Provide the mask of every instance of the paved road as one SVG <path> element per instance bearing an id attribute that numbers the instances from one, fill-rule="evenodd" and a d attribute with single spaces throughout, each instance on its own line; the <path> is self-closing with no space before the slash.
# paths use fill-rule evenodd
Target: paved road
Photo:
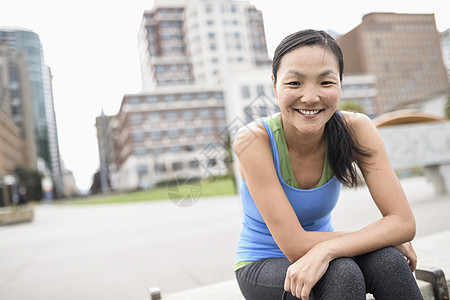
<path id="1" fill-rule="evenodd" d="M 149 299 L 147 288 L 151 286 L 159 286 L 165 294 L 230 279 L 234 276 L 232 269 L 235 245 L 240 225 L 241 206 L 238 196 L 202 198 L 194 205 L 189 207 L 178 207 L 170 201 L 147 202 L 124 204 L 82 206 L 46 204 L 35 207 L 35 220 L 31 223 L 0 227 L 0 300 L 67 299 L 106 299 L 110 300 L 121 299 Z M 401 180 L 416 215 L 418 238 L 450 229 L 450 197 L 435 197 L 433 188 L 423 177 Z M 364 189 L 354 191 L 343 189 L 340 201 L 333 214 L 336 230 L 350 230 L 360 228 L 379 216 L 371 201 L 368 192 Z"/>

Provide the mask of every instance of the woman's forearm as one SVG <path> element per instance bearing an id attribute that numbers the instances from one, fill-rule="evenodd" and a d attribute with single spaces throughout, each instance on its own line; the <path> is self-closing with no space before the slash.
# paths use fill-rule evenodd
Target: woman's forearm
<path id="1" fill-rule="evenodd" d="M 294 251 L 284 251 L 288 259 L 292 262 L 296 261 L 314 247 L 321 247 L 325 249 L 331 259 L 342 257 L 350 257 L 366 253 L 380 249 L 387 246 L 396 246 L 408 241 L 412 240 L 415 234 L 415 225 L 414 220 L 406 221 L 397 216 L 387 216 L 359 230 L 352 232 L 314 232 L 316 231 L 303 232 L 301 238 L 303 240 L 301 247 L 292 248 Z"/>

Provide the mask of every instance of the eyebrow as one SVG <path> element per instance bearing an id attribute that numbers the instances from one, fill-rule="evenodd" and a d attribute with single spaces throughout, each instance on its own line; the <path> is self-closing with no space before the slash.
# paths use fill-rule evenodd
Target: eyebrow
<path id="1" fill-rule="evenodd" d="M 333 75 L 340 76 L 332 69 L 328 69 L 319 74 L 319 78 L 320 77 L 326 76 L 330 74 L 335 74 Z M 306 77 L 306 75 L 296 70 L 288 70 L 287 73 L 293 74 L 298 76 L 301 77 Z"/>

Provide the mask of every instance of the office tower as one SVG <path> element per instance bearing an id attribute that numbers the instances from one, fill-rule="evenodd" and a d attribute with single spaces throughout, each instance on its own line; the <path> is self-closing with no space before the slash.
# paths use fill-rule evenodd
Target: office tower
<path id="1" fill-rule="evenodd" d="M 364 16 L 361 24 L 337 39 L 343 51 L 345 63 L 344 74 L 348 75 L 357 74 L 371 74 L 376 76 L 376 82 L 378 93 L 376 99 L 377 115 L 423 101 L 433 95 L 438 95 L 447 92 L 449 87 L 447 76 L 442 57 L 439 33 L 436 28 L 434 14 L 371 13 Z"/>
<path id="2" fill-rule="evenodd" d="M 59 149 L 57 136 L 56 121 L 53 106 L 53 97 L 51 89 L 51 76 L 49 68 L 45 65 L 42 47 L 39 37 L 36 33 L 26 29 L 12 28 L 0 28 L 0 41 L 4 41 L 13 49 L 23 53 L 26 59 L 29 76 L 29 80 L 31 84 L 31 92 L 33 108 L 34 126 L 35 133 L 38 152 L 38 156 L 44 160 L 46 169 L 50 171 L 55 181 L 56 193 L 63 194 L 63 183 L 61 170 Z"/>
<path id="3" fill-rule="evenodd" d="M 5 42 L 0 42 L 0 110 L 19 128 L 21 138 L 25 140 L 23 146 L 19 151 L 22 155 L 21 160 L 13 162 L 22 166 L 36 169 L 37 163 L 37 150 L 36 146 L 32 107 L 32 101 L 31 88 L 26 59 L 22 52 L 16 51 L 12 49 Z"/>

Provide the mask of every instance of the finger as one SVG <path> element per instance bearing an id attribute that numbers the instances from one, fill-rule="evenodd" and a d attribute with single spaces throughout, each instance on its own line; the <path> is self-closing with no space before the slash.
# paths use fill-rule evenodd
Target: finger
<path id="1" fill-rule="evenodd" d="M 302 293 L 303 286 L 299 285 L 300 286 L 297 286 L 295 293 L 295 295 L 294 296 L 298 298 L 302 299 L 301 295 Z"/>
<path id="2" fill-rule="evenodd" d="M 289 274 L 287 271 L 284 283 L 284 290 L 288 292 L 292 291 L 291 290 L 291 281 L 289 275 L 287 274 Z"/>
<path id="3" fill-rule="evenodd" d="M 303 286 L 300 296 L 301 294 L 301 299 L 303 300 L 307 300 L 309 299 L 309 295 L 311 291 L 311 288 L 306 285 L 303 285 Z"/>

